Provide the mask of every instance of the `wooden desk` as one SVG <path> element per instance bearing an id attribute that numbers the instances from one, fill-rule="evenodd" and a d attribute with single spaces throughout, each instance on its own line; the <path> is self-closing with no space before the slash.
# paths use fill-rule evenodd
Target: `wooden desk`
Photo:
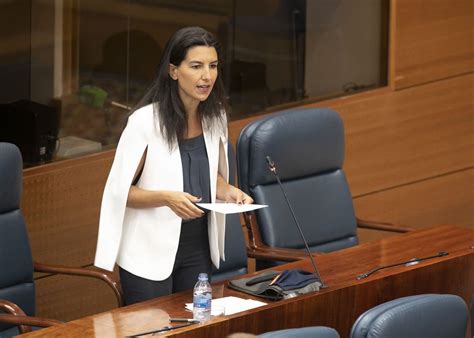
<path id="1" fill-rule="evenodd" d="M 168 337 L 224 337 L 228 334 L 236 332 L 246 332 L 258 334 L 278 329 L 318 325 L 324 325 L 336 328 L 342 337 L 348 337 L 352 325 L 361 313 L 378 304 L 397 298 L 410 295 L 426 293 L 447 293 L 460 295 L 469 306 L 474 292 L 474 239 L 474 230 L 451 226 L 441 226 L 420 230 L 328 254 L 317 256 L 317 261 L 323 277 L 329 287 L 319 292 L 304 295 L 291 299 L 275 302 L 263 307 L 228 316 L 216 318 L 207 323 L 169 332 Z M 184 292 L 87 317 L 54 327 L 27 334 L 28 337 L 61 337 L 72 336 L 105 337 L 120 337 L 153 330 L 168 325 L 168 317 L 191 317 L 191 313 L 184 311 L 184 303 L 193 301 L 191 292 Z M 422 262 L 416 265 L 391 268 L 378 272 L 366 279 L 358 281 L 356 276 L 379 266 L 408 260 L 414 257 L 422 257 L 436 254 L 441 251 L 447 251 L 449 255 Z M 249 297 L 244 294 L 231 290 L 221 282 L 213 286 L 214 297 L 230 296 Z M 280 268 L 310 268 L 309 259 L 281 266 Z"/>

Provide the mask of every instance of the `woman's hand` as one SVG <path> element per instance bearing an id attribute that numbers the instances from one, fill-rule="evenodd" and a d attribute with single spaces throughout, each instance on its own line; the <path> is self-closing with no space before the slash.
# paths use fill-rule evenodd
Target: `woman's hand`
<path id="1" fill-rule="evenodd" d="M 239 189 L 231 185 L 229 185 L 229 190 L 230 190 L 227 196 L 228 196 L 225 200 L 226 202 L 230 202 L 240 204 L 251 204 L 253 203 L 253 199 L 248 195 Z"/>
<path id="2" fill-rule="evenodd" d="M 142 189 L 132 184 L 129 191 L 127 201 L 127 207 L 136 208 L 153 208 L 167 206 L 179 217 L 183 219 L 192 219 L 200 217 L 205 213 L 194 204 L 200 201 L 201 199 L 188 193 L 176 191 L 155 191 Z M 146 149 L 136 170 L 133 180 L 134 182 L 143 168 L 147 153 L 147 149 Z"/>
<path id="3" fill-rule="evenodd" d="M 202 199 L 185 192 L 181 192 L 169 191 L 166 196 L 165 203 L 176 215 L 186 220 L 202 217 L 205 213 L 194 204 L 200 201 Z"/>
<path id="4" fill-rule="evenodd" d="M 173 191 L 153 191 L 141 189 L 135 186 L 131 186 L 128 197 L 127 204 L 128 207 L 137 208 L 153 208 L 167 206 L 179 217 L 186 220 L 201 217 L 205 213 L 194 204 L 200 201 L 202 199 L 185 192 Z"/>
<path id="5" fill-rule="evenodd" d="M 253 199 L 248 195 L 239 189 L 227 183 L 222 177 L 223 176 L 218 175 L 217 182 L 217 199 L 232 203 L 243 204 L 253 204 Z"/>

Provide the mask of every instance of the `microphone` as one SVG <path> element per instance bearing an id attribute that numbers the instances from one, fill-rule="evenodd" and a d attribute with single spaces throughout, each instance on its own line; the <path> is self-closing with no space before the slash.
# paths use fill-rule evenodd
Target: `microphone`
<path id="1" fill-rule="evenodd" d="M 286 202 L 290 210 L 293 220 L 297 227 L 311 261 L 315 274 L 316 278 L 321 282 L 320 288 L 326 288 L 327 286 L 322 279 L 317 266 L 310 250 L 303 232 L 293 210 L 293 209 L 284 189 L 276 169 L 275 163 L 271 160 L 270 156 L 266 156 L 266 160 L 268 164 L 269 170 L 273 173 L 277 180 L 279 186 L 282 192 Z"/>

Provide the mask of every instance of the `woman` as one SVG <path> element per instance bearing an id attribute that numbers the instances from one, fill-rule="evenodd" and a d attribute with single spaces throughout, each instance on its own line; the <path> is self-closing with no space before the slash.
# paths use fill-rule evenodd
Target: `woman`
<path id="1" fill-rule="evenodd" d="M 140 104 L 141 108 L 133 112 L 120 139 L 110 174 L 105 189 L 102 203 L 95 265 L 111 271 L 117 261 L 126 303 L 130 304 L 192 288 L 200 272 L 211 273 L 212 263 L 218 268 L 220 258 L 224 259 L 225 216 L 211 212 L 207 213 L 196 206 L 195 202 L 213 202 L 217 199 L 237 203 L 253 203 L 252 199 L 240 190 L 228 184 L 226 102 L 222 79 L 218 76 L 219 62 L 219 46 L 212 34 L 199 27 L 188 27 L 177 31 L 168 42 L 160 63 L 158 77 Z"/>

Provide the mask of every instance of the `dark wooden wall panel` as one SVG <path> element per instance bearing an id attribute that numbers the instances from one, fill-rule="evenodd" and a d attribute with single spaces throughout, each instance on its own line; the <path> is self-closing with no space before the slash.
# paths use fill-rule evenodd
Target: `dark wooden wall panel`
<path id="1" fill-rule="evenodd" d="M 117 302 L 113 292 L 105 283 L 97 279 L 72 276 L 50 276 L 48 277 L 36 279 L 36 306 L 37 316 L 56 319 L 64 321 L 68 321 L 89 315 L 102 312 L 117 307 Z"/>
<path id="2" fill-rule="evenodd" d="M 378 219 L 382 217 L 389 222 L 411 225 L 418 228 L 432 225 L 451 224 L 474 228 L 474 166 L 472 168 L 399 187 L 353 199 L 357 212 L 362 218 Z"/>
<path id="3" fill-rule="evenodd" d="M 469 169 L 456 172 L 371 194 L 354 198 L 355 209 L 358 216 L 364 219 L 379 220 L 406 225 L 416 228 L 426 227 L 431 225 L 452 224 L 474 228 L 474 167 Z M 361 242 L 365 242 L 390 236 L 390 233 L 365 230 L 359 230 Z"/>
<path id="4" fill-rule="evenodd" d="M 97 236 L 99 212 L 103 189 L 112 161 L 112 153 L 96 154 L 90 159 L 77 159 L 58 163 L 57 168 L 54 164 L 24 170 L 24 180 L 22 207 L 27 225 L 33 254 L 35 261 L 76 266 L 86 266 L 92 263 Z"/>
<path id="5" fill-rule="evenodd" d="M 346 136 L 346 149 L 345 168 L 352 191 L 355 196 L 393 187 L 469 167 L 474 166 L 474 108 L 473 91 L 474 75 L 470 74 L 412 88 L 408 90 L 392 92 L 348 104 L 335 104 L 331 106 L 339 112 L 344 120 Z"/>
<path id="6" fill-rule="evenodd" d="M 392 12 L 390 55 L 391 59 L 390 72 L 390 80 L 392 88 L 398 89 L 433 81 L 474 71 L 474 2 L 470 0 L 392 0 L 391 6 Z"/>

